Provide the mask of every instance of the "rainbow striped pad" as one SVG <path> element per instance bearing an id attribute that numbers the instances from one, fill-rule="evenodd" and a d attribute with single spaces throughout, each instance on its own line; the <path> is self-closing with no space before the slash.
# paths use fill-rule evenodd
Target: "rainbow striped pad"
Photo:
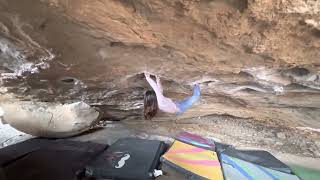
<path id="1" fill-rule="evenodd" d="M 215 145 L 213 141 L 202 137 L 198 135 L 187 132 L 182 132 L 177 135 L 176 139 L 182 142 L 192 145 L 209 150 L 215 151 Z"/>
<path id="2" fill-rule="evenodd" d="M 223 180 L 223 175 L 221 170 L 221 166 L 216 153 L 212 151 L 193 146 L 176 140 L 168 151 L 163 157 L 164 161 L 168 161 L 172 164 L 187 171 L 207 179 L 219 180 Z"/>
<path id="3" fill-rule="evenodd" d="M 278 171 L 260 166 L 249 162 L 245 161 L 223 154 L 221 154 L 222 167 L 223 169 L 224 175 L 226 180 L 299 180 L 299 178 L 293 174 L 289 174 Z"/>

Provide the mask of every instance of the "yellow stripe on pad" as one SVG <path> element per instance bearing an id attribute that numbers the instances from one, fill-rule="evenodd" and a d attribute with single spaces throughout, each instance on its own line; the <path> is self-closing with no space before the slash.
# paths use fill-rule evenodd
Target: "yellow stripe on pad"
<path id="1" fill-rule="evenodd" d="M 200 176 L 210 179 L 217 180 L 223 180 L 223 174 L 222 176 L 221 166 L 216 153 L 212 151 L 207 150 L 190 145 L 176 140 L 173 144 L 169 150 L 163 157 L 163 158 L 172 163 L 182 168 Z"/>

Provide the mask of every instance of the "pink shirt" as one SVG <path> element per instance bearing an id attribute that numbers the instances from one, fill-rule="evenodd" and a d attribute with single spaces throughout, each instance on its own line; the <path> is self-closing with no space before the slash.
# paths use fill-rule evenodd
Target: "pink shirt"
<path id="1" fill-rule="evenodd" d="M 176 105 L 171 99 L 164 96 L 163 93 L 162 85 L 161 84 L 160 79 L 157 79 L 157 83 L 151 78 L 150 77 L 146 77 L 146 79 L 155 92 L 157 97 L 158 105 L 159 109 L 164 112 L 171 113 L 177 113 L 180 111 L 178 107 Z"/>

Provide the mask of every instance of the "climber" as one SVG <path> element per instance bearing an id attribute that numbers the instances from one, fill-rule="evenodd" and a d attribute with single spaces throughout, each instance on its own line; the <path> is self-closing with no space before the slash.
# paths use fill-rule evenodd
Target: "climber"
<path id="1" fill-rule="evenodd" d="M 194 95 L 180 102 L 175 102 L 169 98 L 168 98 L 163 95 L 163 91 L 159 76 L 155 76 L 156 78 L 156 82 L 151 78 L 149 73 L 145 72 L 145 77 L 148 82 L 152 88 L 154 90 L 149 90 L 145 93 L 144 100 L 144 115 L 145 119 L 151 120 L 156 114 L 158 110 L 159 109 L 164 112 L 176 114 L 180 115 L 192 107 L 193 104 L 199 100 L 201 94 L 200 93 L 200 88 L 198 84 L 197 83 L 194 87 L 193 94 Z"/>

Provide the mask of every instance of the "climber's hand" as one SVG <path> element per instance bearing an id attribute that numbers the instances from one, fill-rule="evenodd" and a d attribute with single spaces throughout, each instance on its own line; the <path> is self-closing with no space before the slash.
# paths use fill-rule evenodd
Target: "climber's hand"
<path id="1" fill-rule="evenodd" d="M 160 78 L 157 74 L 155 77 L 156 77 L 156 81 L 159 82 L 160 82 Z"/>
<path id="2" fill-rule="evenodd" d="M 150 78 L 150 73 L 149 73 L 145 71 L 144 73 L 145 77 L 146 78 Z"/>

